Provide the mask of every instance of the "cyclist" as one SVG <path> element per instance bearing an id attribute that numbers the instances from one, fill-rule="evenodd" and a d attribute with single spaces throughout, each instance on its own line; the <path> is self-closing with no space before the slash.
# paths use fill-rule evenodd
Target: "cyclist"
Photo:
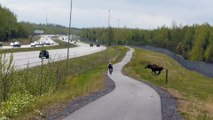
<path id="1" fill-rule="evenodd" d="M 109 62 L 108 69 L 110 73 L 111 75 L 113 71 L 113 67 L 111 63 L 110 64 Z"/>

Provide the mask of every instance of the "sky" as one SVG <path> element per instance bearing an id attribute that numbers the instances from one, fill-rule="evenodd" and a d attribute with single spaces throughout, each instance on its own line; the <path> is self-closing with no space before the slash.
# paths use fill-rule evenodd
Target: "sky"
<path id="1" fill-rule="evenodd" d="M 208 23 L 213 26 L 213 9 L 212 11 L 213 0 L 72 0 L 72 6 L 71 26 L 76 28 L 101 27 L 108 27 L 108 19 L 110 26 L 115 27 L 125 27 L 132 28 L 149 29 L 153 29 L 158 27 L 165 26 L 171 27 L 173 22 L 179 25 L 187 25 Z M 69 26 L 70 4 L 71 0 L 0 0 L 0 4 L 4 7 L 9 8 L 17 17 L 18 21 L 25 21 L 35 23 L 50 23 L 57 24 L 65 26 Z"/>

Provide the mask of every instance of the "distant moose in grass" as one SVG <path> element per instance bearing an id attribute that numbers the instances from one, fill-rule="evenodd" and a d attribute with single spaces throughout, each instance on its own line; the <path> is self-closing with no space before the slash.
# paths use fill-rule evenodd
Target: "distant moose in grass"
<path id="1" fill-rule="evenodd" d="M 163 68 L 164 67 L 153 64 L 147 64 L 149 65 L 145 66 L 145 69 L 148 68 L 152 70 L 151 72 L 155 74 L 155 75 L 159 75 L 163 69 Z M 157 71 L 158 71 L 158 72 L 157 73 Z"/>

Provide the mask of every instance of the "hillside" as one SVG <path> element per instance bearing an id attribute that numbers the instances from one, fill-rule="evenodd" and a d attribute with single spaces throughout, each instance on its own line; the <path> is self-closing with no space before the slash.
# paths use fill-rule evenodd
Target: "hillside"
<path id="1" fill-rule="evenodd" d="M 213 79 L 202 75 L 196 72 L 187 70 L 174 60 L 166 55 L 146 50 L 140 49 L 136 49 L 136 51 L 131 62 L 125 67 L 125 71 L 128 75 L 140 80 L 143 80 L 149 83 L 156 84 L 154 85 L 160 86 L 171 93 L 175 98 L 177 98 L 179 105 L 179 110 L 184 117 L 188 120 L 212 120 L 213 118 L 213 102 L 212 104 L 213 98 Z M 163 72 L 160 75 L 156 76 L 151 73 L 151 70 L 143 68 L 148 64 L 155 64 L 163 66 L 164 68 Z M 169 73 L 168 74 L 168 84 L 165 83 L 165 69 L 168 69 Z"/>

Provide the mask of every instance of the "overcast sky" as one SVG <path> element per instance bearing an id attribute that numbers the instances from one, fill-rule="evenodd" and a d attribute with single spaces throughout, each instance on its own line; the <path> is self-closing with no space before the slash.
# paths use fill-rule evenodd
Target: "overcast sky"
<path id="1" fill-rule="evenodd" d="M 146 29 L 155 28 L 165 25 L 167 26 L 171 26 L 173 21 L 176 21 L 177 24 L 187 25 L 198 24 L 206 23 L 213 24 L 213 10 L 212 8 L 213 4 L 213 0 L 73 0 L 72 25 L 72 27 L 76 27 L 80 28 L 85 27 L 107 27 L 108 23 L 109 9 L 110 11 L 110 25 L 114 27 L 124 27 L 124 26 L 132 28 L 142 28 Z M 70 0 L 0 0 L 1 5 L 8 8 L 12 11 L 17 15 L 18 21 L 27 21 L 35 23 L 46 23 L 46 17 L 48 22 L 48 23 L 52 23 L 67 26 L 69 25 L 69 20 Z"/>

